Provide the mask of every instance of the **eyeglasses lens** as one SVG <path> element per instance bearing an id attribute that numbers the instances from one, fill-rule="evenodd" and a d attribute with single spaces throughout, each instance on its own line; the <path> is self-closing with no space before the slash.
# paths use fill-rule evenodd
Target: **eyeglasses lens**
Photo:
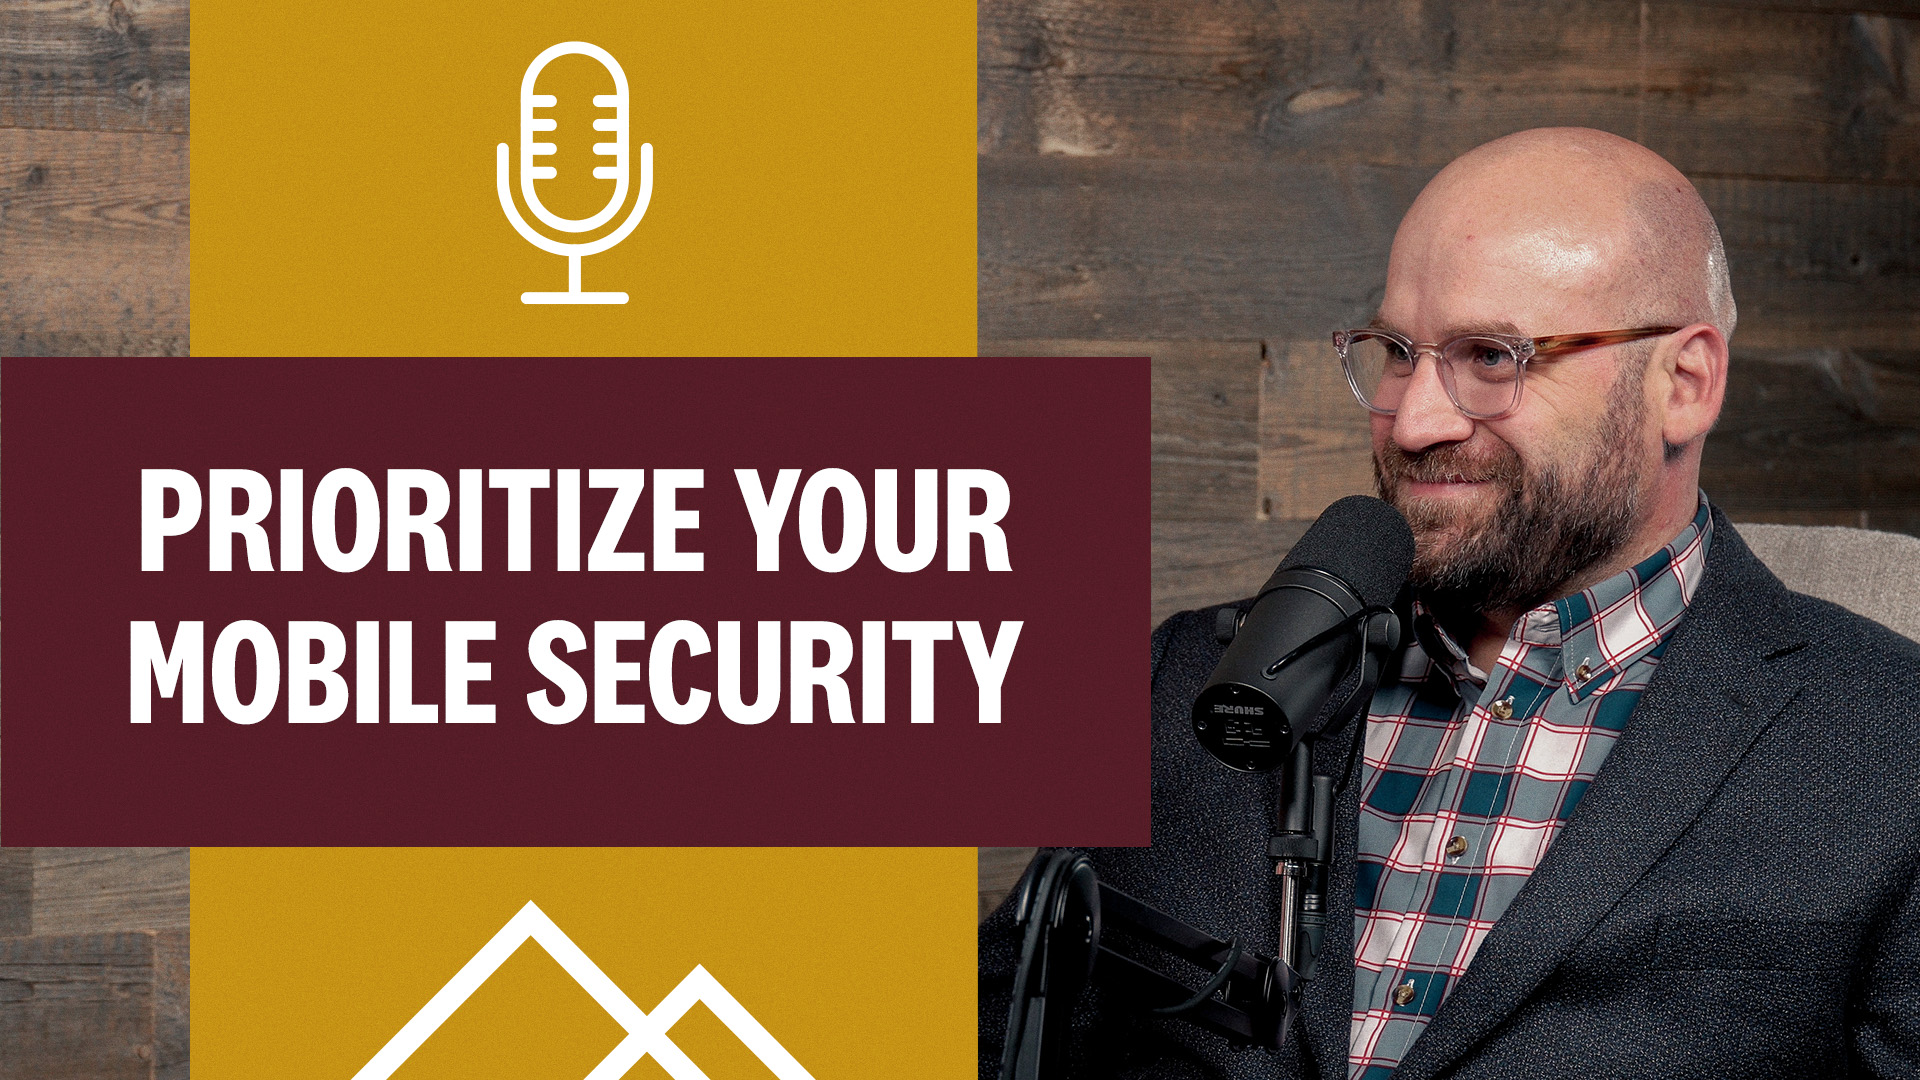
<path id="1" fill-rule="evenodd" d="M 1494 416 L 1507 412 L 1515 402 L 1520 370 L 1516 354 L 1503 342 L 1491 338 L 1463 337 L 1448 342 L 1444 348 L 1445 371 L 1449 388 L 1462 411 L 1475 416 Z"/>
<path id="2" fill-rule="evenodd" d="M 1520 368 L 1517 356 L 1505 343 L 1491 338 L 1465 337 L 1448 342 L 1443 353 L 1442 377 L 1453 401 L 1465 412 L 1476 417 L 1494 417 L 1509 411 L 1517 397 Z M 1372 408 L 1387 412 L 1398 410 L 1415 371 L 1415 361 L 1404 344 L 1391 338 L 1354 333 L 1347 348 L 1347 368 L 1355 390 Z"/>
<path id="3" fill-rule="evenodd" d="M 1413 373 L 1413 361 L 1404 345 L 1392 339 L 1356 333 L 1350 341 L 1346 356 L 1347 368 L 1355 390 L 1368 405 L 1382 411 L 1392 411 L 1398 408 Z"/>

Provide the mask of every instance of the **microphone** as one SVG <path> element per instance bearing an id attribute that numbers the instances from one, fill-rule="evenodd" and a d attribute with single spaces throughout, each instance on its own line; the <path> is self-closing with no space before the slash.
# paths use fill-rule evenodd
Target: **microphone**
<path id="1" fill-rule="evenodd" d="M 1415 543 L 1406 519 L 1388 503 L 1367 496 L 1351 496 L 1332 504 L 1303 535 L 1262 588 L 1192 710 L 1195 737 L 1221 762 L 1240 771 L 1267 771 L 1290 759 L 1301 740 L 1314 737 L 1349 705 L 1358 687 L 1327 708 L 1356 669 L 1353 647 L 1357 640 L 1368 652 L 1398 648 L 1401 626 L 1391 609 L 1410 571 Z"/>
<path id="2" fill-rule="evenodd" d="M 1023 945 L 1010 1010 L 1000 1080 L 1048 1080 L 1063 1073 L 1066 1018 L 1088 979 L 1102 981 L 1156 1014 L 1190 1021 L 1234 1040 L 1279 1048 L 1293 1027 L 1299 985 L 1315 976 L 1326 923 L 1326 896 L 1333 832 L 1334 776 L 1312 774 L 1310 739 L 1347 721 L 1369 700 L 1390 653 L 1400 645 L 1400 622 L 1393 609 L 1411 568 L 1415 543 L 1405 517 L 1381 500 L 1356 495 L 1334 503 L 1302 537 L 1261 590 L 1192 710 L 1196 738 L 1220 761 L 1237 770 L 1266 771 L 1288 761 L 1275 805 L 1275 827 L 1267 845 L 1277 884 L 1274 958 L 1252 954 L 1236 936 L 1222 940 L 1100 881 L 1087 856 L 1062 852 L 1036 858 L 1015 892 Z M 1214 974 L 1196 991 L 1158 969 L 1158 960 L 1131 958 L 1102 939 L 1105 927 L 1122 927 L 1130 937 Z"/>
<path id="3" fill-rule="evenodd" d="M 563 233 L 584 233 L 607 224 L 625 202 L 630 186 L 629 89 L 623 70 L 609 52 L 590 43 L 575 41 L 553 45 L 534 58 L 523 77 L 520 94 L 520 190 L 528 206 L 540 222 Z M 593 97 L 595 107 L 614 109 L 614 117 L 594 119 L 593 130 L 613 133 L 613 141 L 594 143 L 594 154 L 613 157 L 614 165 L 593 168 L 594 179 L 615 179 L 615 190 L 606 206 L 590 217 L 572 220 L 547 211 L 535 190 L 534 181 L 557 177 L 555 167 L 535 165 L 533 158 L 555 154 L 555 143 L 535 141 L 534 132 L 554 132 L 558 122 L 550 117 L 534 117 L 534 109 L 555 107 L 558 98 L 533 92 L 539 75 L 555 58 L 576 54 L 590 57 L 602 65 L 612 77 L 616 93 Z M 519 213 L 509 186 L 509 146 L 497 143 L 497 191 L 503 210 L 517 232 L 536 247 L 569 258 L 569 289 L 565 292 L 522 292 L 523 304 L 627 304 L 626 292 L 582 292 L 580 259 L 618 245 L 638 225 L 649 205 L 652 188 L 652 144 L 640 144 L 640 181 L 635 203 L 626 221 L 606 236 L 590 242 L 574 243 L 550 240 L 533 229 Z"/>

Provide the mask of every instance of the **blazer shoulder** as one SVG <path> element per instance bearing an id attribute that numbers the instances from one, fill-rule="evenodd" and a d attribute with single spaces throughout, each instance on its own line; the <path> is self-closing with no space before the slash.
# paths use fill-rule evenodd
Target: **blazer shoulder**
<path id="1" fill-rule="evenodd" d="M 1789 589 L 1751 550 L 1736 528 L 1715 508 L 1715 538 L 1708 553 L 1705 577 L 1683 627 L 1692 645 L 1733 656 L 1756 650 L 1765 658 L 1793 655 L 1798 664 L 1832 667 L 1842 672 L 1877 671 L 1872 686 L 1891 681 L 1911 686 L 1920 675 L 1920 644 L 1837 604 Z"/>
<path id="2" fill-rule="evenodd" d="M 1860 776 L 1874 775 L 1907 788 L 1920 778 L 1920 644 L 1833 602 L 1781 588 L 1762 606 L 1751 607 L 1739 631 L 1704 635 L 1693 644 L 1718 646 L 1723 678 L 1770 688 L 1752 703 L 1755 708 L 1779 694 L 1792 704 L 1773 718 L 1777 736 L 1788 739 L 1807 760 L 1845 760 Z"/>
<path id="3" fill-rule="evenodd" d="M 1834 693 L 1854 701 L 1893 698 L 1905 715 L 1920 715 L 1920 644 L 1881 624 L 1824 599 L 1789 591 L 1785 605 L 1788 618 L 1807 642 L 1806 656 L 1801 661 Z"/>

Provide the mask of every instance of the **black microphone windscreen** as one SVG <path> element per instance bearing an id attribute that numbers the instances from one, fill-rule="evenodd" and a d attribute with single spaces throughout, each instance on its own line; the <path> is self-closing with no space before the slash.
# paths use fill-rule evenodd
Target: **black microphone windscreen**
<path id="1" fill-rule="evenodd" d="M 1291 549 L 1275 573 L 1298 568 L 1313 568 L 1327 573 L 1349 584 L 1367 606 L 1390 607 L 1406 580 L 1414 557 L 1414 538 L 1402 513 L 1380 499 L 1359 495 L 1343 498 L 1328 508 Z"/>

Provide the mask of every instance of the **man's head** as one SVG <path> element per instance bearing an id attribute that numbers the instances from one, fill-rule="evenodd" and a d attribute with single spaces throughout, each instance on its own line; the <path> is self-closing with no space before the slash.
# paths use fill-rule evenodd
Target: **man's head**
<path id="1" fill-rule="evenodd" d="M 1692 517 L 1702 441 L 1719 413 L 1735 311 L 1718 231 L 1692 185 L 1664 159 L 1631 141 L 1589 129 L 1537 129 L 1487 143 L 1451 163 L 1423 190 L 1396 232 L 1378 324 L 1418 342 L 1438 343 L 1474 331 L 1533 337 L 1659 326 L 1683 329 L 1643 341 L 1577 350 L 1528 364 L 1518 405 L 1504 417 L 1477 421 L 1458 411 L 1444 388 L 1432 352 L 1420 353 L 1396 413 L 1372 417 L 1375 464 L 1381 494 L 1407 514 L 1418 540 L 1414 582 L 1444 608 L 1481 612 L 1520 610 L 1612 574 L 1670 539 Z"/>

